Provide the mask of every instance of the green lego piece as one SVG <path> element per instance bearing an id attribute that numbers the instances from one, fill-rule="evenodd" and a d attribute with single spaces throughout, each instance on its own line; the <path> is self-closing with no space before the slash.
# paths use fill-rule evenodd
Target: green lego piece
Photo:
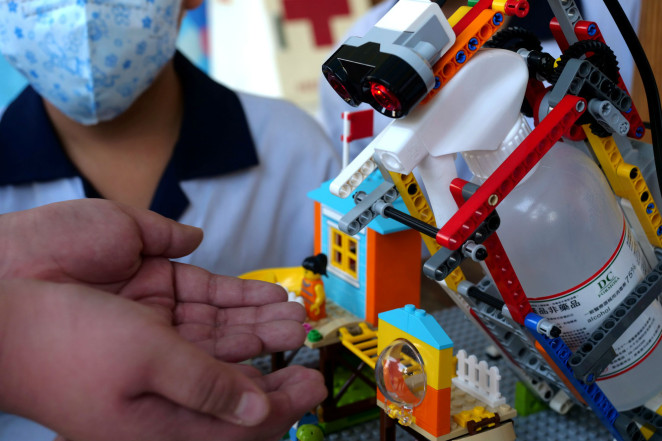
<path id="1" fill-rule="evenodd" d="M 299 427 L 296 432 L 296 436 L 299 441 L 324 441 L 324 434 L 322 430 L 319 426 L 312 424 L 304 424 Z"/>
<path id="2" fill-rule="evenodd" d="M 314 329 L 308 333 L 308 337 L 307 337 L 309 341 L 314 343 L 319 341 L 323 338 L 322 334 L 318 331 Z"/>
<path id="3" fill-rule="evenodd" d="M 541 400 L 522 383 L 518 381 L 515 386 L 515 402 L 514 406 L 519 416 L 527 416 L 548 409 L 548 406 Z"/>

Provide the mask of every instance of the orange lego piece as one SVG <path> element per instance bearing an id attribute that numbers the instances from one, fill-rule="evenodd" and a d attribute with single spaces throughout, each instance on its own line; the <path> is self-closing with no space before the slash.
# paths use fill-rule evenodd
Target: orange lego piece
<path id="1" fill-rule="evenodd" d="M 405 304 L 413 304 L 419 307 L 420 303 L 420 241 L 418 233 L 413 230 L 406 230 L 384 236 L 369 228 L 366 229 L 367 237 L 367 261 L 366 276 L 371 282 L 366 283 L 366 321 L 374 326 L 378 326 L 378 313 L 398 308 Z M 393 256 L 385 259 L 384 256 Z"/>
<path id="2" fill-rule="evenodd" d="M 503 23 L 503 16 L 500 21 L 496 18 L 497 12 L 490 9 L 482 11 L 475 20 L 469 23 L 457 37 L 456 42 L 442 58 L 433 65 L 434 76 L 440 80 L 440 86 L 442 86 L 454 76 L 460 68 L 462 64 L 466 63 L 478 50 L 500 27 Z M 436 87 L 430 91 L 426 97 L 420 103 L 425 104 L 430 99 L 442 88 Z"/>
<path id="3" fill-rule="evenodd" d="M 436 390 L 428 385 L 426 391 L 425 397 L 422 403 L 413 409 L 413 413 L 417 426 L 431 434 L 437 437 L 444 435 L 450 432 L 451 416 L 450 418 L 451 396 L 451 389 L 447 388 Z"/>

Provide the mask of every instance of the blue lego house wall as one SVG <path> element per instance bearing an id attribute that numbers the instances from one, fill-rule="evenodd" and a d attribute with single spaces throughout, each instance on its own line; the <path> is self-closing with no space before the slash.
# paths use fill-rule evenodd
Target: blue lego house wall
<path id="1" fill-rule="evenodd" d="M 365 230 L 354 236 L 357 241 L 358 249 L 358 266 L 357 279 L 351 282 L 334 273 L 331 264 L 328 268 L 328 277 L 324 279 L 325 289 L 328 298 L 343 308 L 362 319 L 366 318 L 367 251 L 368 245 Z M 321 251 L 331 257 L 330 247 L 329 226 L 337 227 L 337 222 L 340 217 L 350 211 L 355 205 L 352 197 L 343 199 L 333 195 L 329 189 L 331 181 L 327 181 L 318 188 L 308 193 L 309 197 L 322 205 L 320 247 Z M 391 219 L 379 217 L 370 223 L 369 228 L 380 234 L 385 235 L 405 230 L 407 227 Z M 384 181 L 379 173 L 373 173 L 356 189 L 368 193 L 375 189 Z M 393 206 L 401 211 L 408 212 L 401 198 L 394 202 Z"/>
<path id="2" fill-rule="evenodd" d="M 334 273 L 332 267 L 329 265 L 327 273 L 328 277 L 324 279 L 325 289 L 328 298 L 348 311 L 360 318 L 365 318 L 366 312 L 366 298 L 365 294 L 366 286 L 366 268 L 367 242 L 365 233 L 361 232 L 353 237 L 357 239 L 358 251 L 358 269 L 357 273 L 358 279 L 358 287 Z M 330 256 L 329 223 L 337 229 L 337 221 L 328 216 L 324 211 L 321 217 L 322 226 L 321 233 L 321 248 L 322 252 Z"/>

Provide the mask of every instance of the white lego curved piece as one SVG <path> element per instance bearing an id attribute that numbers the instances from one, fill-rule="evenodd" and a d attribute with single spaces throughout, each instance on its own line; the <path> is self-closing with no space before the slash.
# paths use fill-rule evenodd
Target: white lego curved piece
<path id="1" fill-rule="evenodd" d="M 394 121 L 373 141 L 376 154 L 387 168 L 391 169 L 385 158 L 391 159 L 390 163 L 396 163 L 395 158 L 406 168 L 412 167 L 411 161 L 425 154 L 438 156 L 473 150 L 494 150 L 498 147 L 518 119 L 528 80 L 528 69 L 522 57 L 510 51 L 498 49 L 485 49 L 476 54 L 427 104 L 414 108 L 407 117 Z"/>
<path id="2" fill-rule="evenodd" d="M 363 181 L 368 176 L 378 167 L 372 158 L 374 151 L 371 143 L 360 153 L 339 174 L 330 184 L 330 192 L 338 197 L 345 198 L 352 194 Z"/>

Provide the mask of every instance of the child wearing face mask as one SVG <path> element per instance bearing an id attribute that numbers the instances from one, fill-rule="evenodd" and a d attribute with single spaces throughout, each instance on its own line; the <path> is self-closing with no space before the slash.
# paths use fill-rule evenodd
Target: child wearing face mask
<path id="1" fill-rule="evenodd" d="M 233 91 L 210 80 L 174 48 L 183 11 L 197 7 L 203 0 L 10 0 L 0 5 L 0 51 L 26 78 L 30 84 L 6 110 L 0 121 L 0 214 L 57 201 L 89 197 L 101 197 L 152 210 L 183 223 L 202 227 L 206 236 L 199 250 L 183 260 L 217 273 L 236 275 L 256 268 L 296 265 L 313 252 L 313 206 L 305 194 L 336 173 L 340 161 L 323 132 L 305 113 L 286 102 Z"/>
<path id="2" fill-rule="evenodd" d="M 0 53 L 29 80 L 29 85 L 5 111 L 0 122 L 0 214 L 58 201 L 91 197 L 101 197 L 152 210 L 183 223 L 203 228 L 205 237 L 197 251 L 181 260 L 217 273 L 235 275 L 257 268 L 297 265 L 313 251 L 313 206 L 305 194 L 336 174 L 340 161 L 323 132 L 308 115 L 289 103 L 236 92 L 212 81 L 174 48 L 183 11 L 197 7 L 202 0 L 11 0 L 0 4 Z M 0 440 L 51 440 L 54 433 L 31 423 L 0 412 Z"/>

